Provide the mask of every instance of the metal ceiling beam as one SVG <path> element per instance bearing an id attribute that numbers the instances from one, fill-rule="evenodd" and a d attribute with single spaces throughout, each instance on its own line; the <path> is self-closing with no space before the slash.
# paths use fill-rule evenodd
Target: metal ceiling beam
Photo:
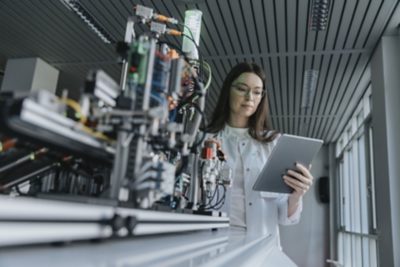
<path id="1" fill-rule="evenodd" d="M 220 55 L 208 55 L 203 57 L 204 60 L 211 59 L 226 59 L 224 60 L 238 59 L 255 57 L 264 58 L 280 57 L 295 56 L 300 56 L 323 55 L 332 55 L 355 54 L 364 54 L 362 53 L 370 54 L 372 51 L 372 49 L 336 49 L 338 50 L 304 51 L 287 52 L 273 53 L 262 53 L 242 54 Z"/>

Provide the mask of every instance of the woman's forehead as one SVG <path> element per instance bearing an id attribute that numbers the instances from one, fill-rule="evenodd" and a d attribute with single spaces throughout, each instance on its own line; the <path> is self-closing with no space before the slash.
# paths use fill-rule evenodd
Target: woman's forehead
<path id="1" fill-rule="evenodd" d="M 257 74 L 249 72 L 244 72 L 246 73 L 242 73 L 234 82 L 236 84 L 241 84 L 246 85 L 250 87 L 263 87 L 263 82 L 259 76 Z"/>

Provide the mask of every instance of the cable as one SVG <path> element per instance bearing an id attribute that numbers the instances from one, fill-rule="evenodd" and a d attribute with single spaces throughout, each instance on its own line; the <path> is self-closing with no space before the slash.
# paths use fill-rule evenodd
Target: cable
<path id="1" fill-rule="evenodd" d="M 187 25 L 183 23 L 178 23 L 178 25 L 180 25 L 187 29 L 188 29 L 190 35 L 193 40 L 194 40 L 194 38 L 192 30 Z"/>
<path id="2" fill-rule="evenodd" d="M 202 55 L 198 45 L 194 39 L 194 38 L 191 37 L 185 34 L 183 34 L 181 35 L 187 38 L 191 41 L 192 41 L 195 46 L 199 56 L 199 58 L 198 62 L 200 63 L 199 74 L 200 78 L 202 75 L 203 64 Z"/>
<path id="3" fill-rule="evenodd" d="M 207 67 L 208 75 L 209 73 L 208 78 L 208 79 L 204 87 L 205 92 L 209 87 L 211 83 L 212 77 L 212 71 L 210 65 L 205 61 L 203 61 L 203 64 Z"/>
<path id="4" fill-rule="evenodd" d="M 200 53 L 198 44 L 195 42 L 197 41 L 193 40 L 195 39 L 183 33 L 182 36 L 185 37 L 191 41 L 192 41 L 192 42 L 195 46 L 198 53 Z"/>
<path id="5" fill-rule="evenodd" d="M 104 140 L 110 142 L 114 141 L 107 136 L 100 132 L 94 130 L 84 124 L 87 120 L 87 117 L 83 115 L 82 110 L 80 104 L 76 101 L 72 99 L 66 98 L 59 98 L 60 102 L 61 102 L 72 108 L 76 113 L 75 115 L 78 115 L 80 124 L 79 123 L 80 129 L 81 129 L 85 132 L 96 138 Z"/>
<path id="6" fill-rule="evenodd" d="M 214 192 L 211 198 L 208 202 L 207 204 L 203 205 L 200 206 L 200 209 L 205 209 L 203 210 L 210 209 L 211 206 L 210 206 L 216 195 L 220 195 L 218 193 L 218 189 L 217 187 L 214 191 Z M 218 202 L 219 196 L 217 196 L 217 201 L 215 202 Z"/>
<path id="7" fill-rule="evenodd" d="M 176 50 L 183 56 L 185 61 L 189 64 L 190 64 L 190 60 L 189 59 L 183 51 L 183 50 L 176 45 L 168 41 L 164 40 L 159 40 L 158 44 L 166 44 Z"/>
<path id="8" fill-rule="evenodd" d="M 222 186 L 224 190 L 223 196 L 222 197 L 220 201 L 218 202 L 220 203 L 217 203 L 211 208 L 217 210 L 221 208 L 224 204 L 226 196 L 226 187 L 220 184 L 218 184 L 218 186 Z"/>
<path id="9" fill-rule="evenodd" d="M 73 109 L 75 112 L 75 116 L 79 119 L 81 123 L 85 123 L 87 119 L 85 115 L 83 115 L 82 110 L 80 104 L 76 101 L 72 99 L 66 98 L 60 98 L 60 101 L 65 104 L 69 107 Z"/>
<path id="10" fill-rule="evenodd" d="M 96 138 L 101 139 L 106 141 L 111 142 L 115 141 L 102 133 L 94 130 L 82 124 L 80 124 L 82 130 L 92 136 Z"/>
<path id="11" fill-rule="evenodd" d="M 202 117 L 202 121 L 201 121 L 203 125 L 203 130 L 207 124 L 207 120 L 205 115 L 203 111 L 201 111 L 197 104 L 193 103 L 190 104 L 199 112 L 199 113 Z M 204 131 L 200 131 L 202 132 L 202 136 L 198 142 L 193 144 L 192 146 L 192 150 L 195 150 L 198 146 L 202 144 L 206 136 L 206 132 Z"/>

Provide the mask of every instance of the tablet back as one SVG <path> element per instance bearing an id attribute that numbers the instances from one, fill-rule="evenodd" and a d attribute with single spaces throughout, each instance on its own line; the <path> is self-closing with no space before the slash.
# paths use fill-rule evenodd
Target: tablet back
<path id="1" fill-rule="evenodd" d="M 304 137 L 286 134 L 284 134 L 278 139 L 277 143 L 273 149 L 269 158 L 259 175 L 253 187 L 253 190 L 283 193 L 291 193 L 293 190 L 285 184 L 282 177 L 287 169 L 295 169 L 295 163 L 297 162 L 302 164 L 307 167 L 308 167 L 312 160 L 323 144 L 323 140 Z"/>

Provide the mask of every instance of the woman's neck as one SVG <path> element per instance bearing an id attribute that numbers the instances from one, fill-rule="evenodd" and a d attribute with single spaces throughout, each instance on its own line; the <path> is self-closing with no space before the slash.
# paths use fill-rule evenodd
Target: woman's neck
<path id="1" fill-rule="evenodd" d="M 246 118 L 237 118 L 239 117 L 234 118 L 230 117 L 228 121 L 228 125 L 235 128 L 248 128 L 248 119 Z"/>

